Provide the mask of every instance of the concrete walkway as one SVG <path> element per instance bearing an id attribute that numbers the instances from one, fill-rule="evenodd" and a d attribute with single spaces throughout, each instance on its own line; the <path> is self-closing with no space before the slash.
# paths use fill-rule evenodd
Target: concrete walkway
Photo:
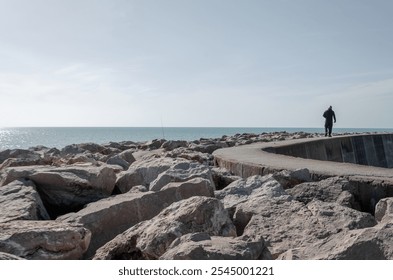
<path id="1" fill-rule="evenodd" d="M 313 178 L 324 178 L 334 176 L 341 176 L 365 182 L 369 181 L 375 183 L 393 186 L 393 169 L 338 162 L 308 159 L 290 156 L 264 151 L 263 149 L 273 151 L 285 146 L 291 146 L 308 142 L 323 141 L 332 138 L 313 138 L 311 139 L 289 140 L 285 141 L 262 143 L 247 145 L 216 150 L 213 154 L 217 165 L 226 168 L 233 173 L 244 178 L 254 175 L 263 175 L 282 170 L 294 170 L 304 168 L 308 168 Z M 343 139 L 351 136 L 341 136 Z"/>

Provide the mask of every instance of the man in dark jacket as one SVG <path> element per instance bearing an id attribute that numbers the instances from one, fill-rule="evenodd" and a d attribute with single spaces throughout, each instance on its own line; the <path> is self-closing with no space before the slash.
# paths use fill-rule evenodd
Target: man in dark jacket
<path id="1" fill-rule="evenodd" d="M 329 137 L 333 136 L 330 134 L 332 133 L 333 121 L 333 119 L 335 124 L 336 122 L 336 118 L 335 113 L 332 109 L 332 106 L 331 106 L 324 112 L 323 116 L 325 119 L 325 136 L 329 136 Z"/>

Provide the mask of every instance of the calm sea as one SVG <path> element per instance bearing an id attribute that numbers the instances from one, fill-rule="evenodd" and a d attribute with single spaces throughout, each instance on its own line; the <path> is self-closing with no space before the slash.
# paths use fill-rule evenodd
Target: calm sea
<path id="1" fill-rule="evenodd" d="M 23 128 L 0 128 L 0 150 L 19 148 L 27 148 L 40 145 L 52 148 L 52 147 L 61 148 L 67 145 L 71 144 L 91 142 L 102 144 L 111 142 L 130 141 L 141 142 L 156 139 L 179 140 L 186 140 L 190 141 L 202 138 L 217 138 L 226 135 L 234 135 L 238 133 L 256 133 L 285 131 L 290 132 L 297 132 L 302 131 L 312 133 L 323 133 L 323 128 L 286 128 L 282 127 L 270 128 L 221 127 L 167 127 L 163 128 L 159 127 L 35 127 Z M 393 132 L 393 129 L 373 129 L 367 128 L 363 129 L 345 128 L 335 128 L 334 132 L 338 133 L 351 132 Z"/>

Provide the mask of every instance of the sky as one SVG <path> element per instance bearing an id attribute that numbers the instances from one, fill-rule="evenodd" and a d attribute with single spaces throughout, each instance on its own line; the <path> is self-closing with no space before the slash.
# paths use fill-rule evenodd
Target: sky
<path id="1" fill-rule="evenodd" d="M 393 128 L 393 35 L 393 1 L 381 0 L 175 0 L 0 0 L 0 127 L 37 126 L 104 126 L 257 127 L 323 127 L 323 111 L 332 105 L 337 117 L 336 128 Z"/>

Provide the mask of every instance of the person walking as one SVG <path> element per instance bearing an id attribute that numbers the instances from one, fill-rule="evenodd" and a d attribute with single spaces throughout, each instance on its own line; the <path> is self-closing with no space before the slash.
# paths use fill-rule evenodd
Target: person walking
<path id="1" fill-rule="evenodd" d="M 329 137 L 333 136 L 330 134 L 332 133 L 333 121 L 333 119 L 335 124 L 336 122 L 336 118 L 335 113 L 332 109 L 332 106 L 331 106 L 323 113 L 323 117 L 325 118 L 325 136 L 329 136 Z"/>

